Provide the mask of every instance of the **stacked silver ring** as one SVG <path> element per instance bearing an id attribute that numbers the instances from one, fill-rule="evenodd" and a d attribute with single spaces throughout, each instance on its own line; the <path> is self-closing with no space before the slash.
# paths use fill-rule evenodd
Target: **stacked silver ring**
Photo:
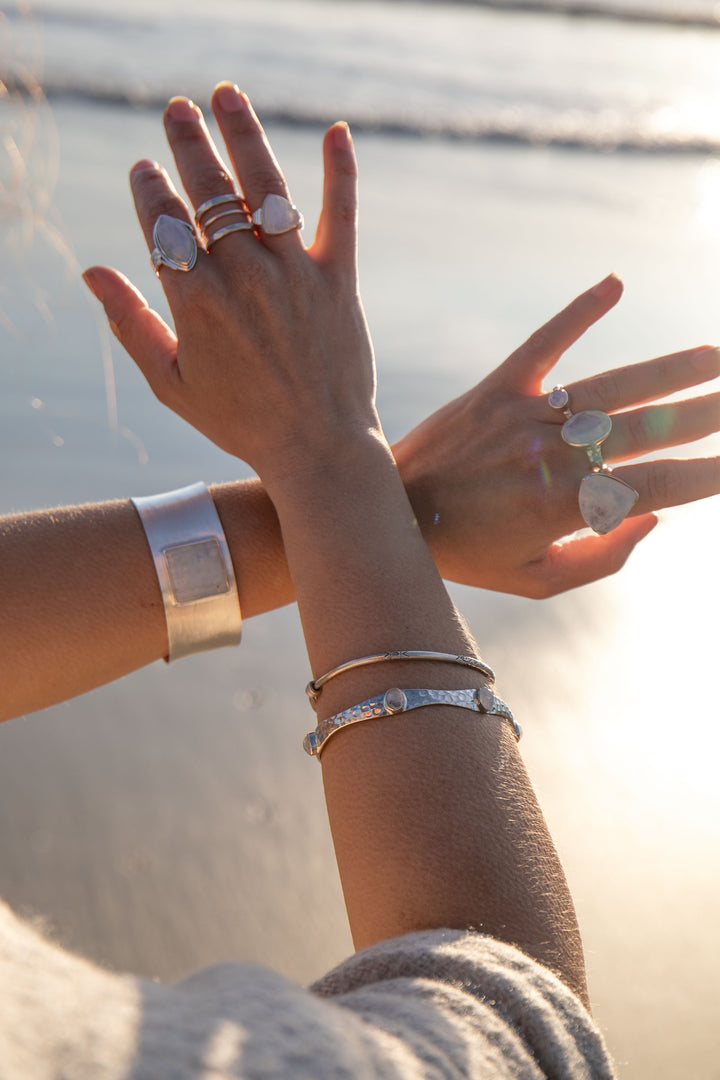
<path id="1" fill-rule="evenodd" d="M 216 242 L 224 237 L 237 232 L 255 230 L 270 235 L 280 235 L 293 230 L 303 228 L 303 218 L 298 209 L 283 196 L 271 193 L 266 196 L 261 206 L 251 214 L 244 199 L 238 193 L 227 193 L 210 199 L 201 204 L 195 214 L 195 222 L 205 241 L 206 248 L 209 252 Z M 212 227 L 227 217 L 233 219 L 211 232 Z M 209 213 L 219 207 L 224 208 L 215 213 Z"/>
<path id="2" fill-rule="evenodd" d="M 243 198 L 235 193 L 227 193 L 207 200 L 198 207 L 195 214 L 195 222 L 204 239 L 206 248 L 208 252 L 219 239 L 236 232 L 252 230 L 254 228 L 251 215 Z M 212 227 L 221 221 L 229 218 L 234 219 L 212 231 Z M 215 213 L 209 213 L 219 207 L 224 208 Z"/>

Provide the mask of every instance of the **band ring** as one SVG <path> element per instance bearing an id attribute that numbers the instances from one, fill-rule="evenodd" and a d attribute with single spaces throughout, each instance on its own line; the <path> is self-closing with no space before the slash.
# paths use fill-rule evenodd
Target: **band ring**
<path id="1" fill-rule="evenodd" d="M 252 230 L 254 229 L 253 221 L 244 221 L 225 226 L 217 231 L 210 237 L 206 239 L 206 247 L 209 253 L 215 243 L 224 237 L 237 232 Z"/>
<path id="2" fill-rule="evenodd" d="M 243 215 L 244 219 L 249 222 L 251 221 L 249 213 L 245 208 L 238 208 L 221 211 L 209 217 L 202 225 L 203 234 L 206 235 L 210 227 L 221 219 L 237 215 Z"/>
<path id="3" fill-rule="evenodd" d="M 209 199 L 202 203 L 195 212 L 195 222 L 200 228 L 201 222 L 201 218 L 211 209 L 217 206 L 225 205 L 231 202 L 239 203 L 241 208 L 247 212 L 247 207 L 245 201 L 242 196 L 236 193 L 226 193 Z"/>

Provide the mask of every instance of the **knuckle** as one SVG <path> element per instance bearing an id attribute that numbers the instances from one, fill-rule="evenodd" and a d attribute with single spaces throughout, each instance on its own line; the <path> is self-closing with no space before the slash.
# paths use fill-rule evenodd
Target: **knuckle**
<path id="1" fill-rule="evenodd" d="M 623 421 L 626 428 L 626 441 L 632 448 L 643 451 L 648 443 L 650 433 L 649 429 L 650 425 L 645 413 L 640 410 L 635 410 L 624 414 Z"/>
<path id="2" fill-rule="evenodd" d="M 644 500 L 651 508 L 658 508 L 668 505 L 672 505 L 681 500 L 682 492 L 681 478 L 678 470 L 667 465 L 658 463 L 649 469 L 645 477 L 643 487 Z"/>
<path id="3" fill-rule="evenodd" d="M 532 356 L 536 356 L 545 355 L 553 349 L 554 345 L 554 336 L 547 323 L 531 334 L 522 347 L 523 351 Z"/>
<path id="4" fill-rule="evenodd" d="M 616 371 L 607 371 L 593 378 L 584 388 L 587 399 L 594 406 L 612 408 L 617 401 L 621 399 L 620 387 Z"/>
<path id="5" fill-rule="evenodd" d="M 269 164 L 265 164 L 256 166 L 248 171 L 246 186 L 264 195 L 271 193 L 280 195 L 287 198 L 288 194 L 284 185 L 278 174 L 276 169 Z"/>
<path id="6" fill-rule="evenodd" d="M 340 198 L 335 205 L 334 209 L 337 220 L 344 226 L 351 228 L 355 228 L 357 221 L 357 204 L 354 198 Z"/>

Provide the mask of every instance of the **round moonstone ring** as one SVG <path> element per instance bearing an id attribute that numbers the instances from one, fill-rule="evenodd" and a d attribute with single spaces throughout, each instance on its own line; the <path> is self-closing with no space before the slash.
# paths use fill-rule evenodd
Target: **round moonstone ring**
<path id="1" fill-rule="evenodd" d="M 193 228 L 187 222 L 162 213 L 156 220 L 153 231 L 154 247 L 150 257 L 157 274 L 163 265 L 176 270 L 189 271 L 195 265 L 197 257 L 197 242 Z"/>

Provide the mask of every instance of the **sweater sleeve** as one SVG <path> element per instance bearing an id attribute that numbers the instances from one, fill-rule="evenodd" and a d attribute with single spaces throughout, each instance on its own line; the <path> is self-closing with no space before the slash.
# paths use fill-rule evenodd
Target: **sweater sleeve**
<path id="1" fill-rule="evenodd" d="M 615 1074 L 601 1034 L 581 1002 L 554 974 L 511 946 L 473 932 L 442 930 L 407 935 L 360 951 L 316 983 L 311 991 L 350 1010 L 372 1027 L 398 1038 L 413 1051 L 418 1063 L 418 1076 L 500 1080 L 520 1078 L 524 1080 L 612 1080 Z"/>

